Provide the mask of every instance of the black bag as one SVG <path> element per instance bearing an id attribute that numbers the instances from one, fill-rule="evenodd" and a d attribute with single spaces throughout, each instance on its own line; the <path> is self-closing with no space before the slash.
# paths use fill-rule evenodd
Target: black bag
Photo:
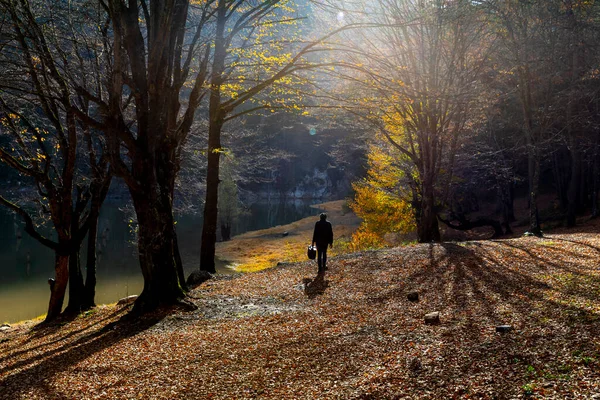
<path id="1" fill-rule="evenodd" d="M 316 252 L 316 247 L 311 245 L 312 246 L 308 246 L 307 255 L 309 259 L 313 260 L 316 258 L 317 250 Z"/>

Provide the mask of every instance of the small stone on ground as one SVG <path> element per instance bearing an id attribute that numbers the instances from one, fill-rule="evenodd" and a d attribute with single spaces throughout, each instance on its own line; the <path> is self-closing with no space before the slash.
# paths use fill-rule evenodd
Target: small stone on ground
<path id="1" fill-rule="evenodd" d="M 440 322 L 440 313 L 438 312 L 433 312 L 425 315 L 425 323 L 428 324 L 439 324 Z"/>
<path id="2" fill-rule="evenodd" d="M 136 300 L 138 296 L 136 295 L 132 295 L 121 299 L 117 302 L 117 305 L 127 305 L 131 304 Z"/>
<path id="3" fill-rule="evenodd" d="M 197 270 L 197 271 L 192 272 L 188 277 L 186 281 L 187 286 L 191 288 L 194 288 L 209 280 L 213 278 L 212 274 L 206 271 L 201 271 Z"/>
<path id="4" fill-rule="evenodd" d="M 513 328 L 512 326 L 508 325 L 501 325 L 496 327 L 496 332 L 505 333 L 506 333 L 512 330 Z"/>

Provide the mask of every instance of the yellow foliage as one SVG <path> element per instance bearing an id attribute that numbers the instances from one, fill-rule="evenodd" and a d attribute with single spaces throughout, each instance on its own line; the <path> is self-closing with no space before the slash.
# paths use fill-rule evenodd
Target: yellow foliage
<path id="1" fill-rule="evenodd" d="M 396 165 L 394 157 L 377 146 L 371 146 L 368 156 L 368 162 L 369 168 L 365 179 L 352 185 L 355 191 L 354 201 L 349 204 L 352 209 L 363 221 L 357 232 L 353 235 L 351 246 L 356 250 L 381 247 L 387 244 L 384 237 L 387 233 L 407 233 L 415 229 L 414 214 L 410 202 L 406 200 L 407 196 L 406 189 L 399 184 L 405 172 Z"/>
<path id="2" fill-rule="evenodd" d="M 361 225 L 357 231 L 352 235 L 352 239 L 350 245 L 350 251 L 357 251 L 369 249 L 375 249 L 380 248 L 385 246 L 385 242 L 381 236 L 369 230 L 365 225 Z"/>
<path id="3" fill-rule="evenodd" d="M 363 221 L 363 226 L 368 227 L 370 231 L 383 237 L 384 233 L 408 232 L 414 229 L 413 213 L 410 204 L 405 200 L 395 195 L 389 193 L 380 188 L 363 183 L 354 184 L 355 194 L 355 199 L 350 205 L 352 209 Z"/>
<path id="4" fill-rule="evenodd" d="M 390 154 L 385 152 L 380 148 L 376 146 L 371 146 L 368 155 L 368 166 L 369 166 L 365 183 L 369 186 L 382 189 L 392 190 L 398 186 L 399 181 L 403 176 L 405 172 L 395 165 L 395 160 Z"/>

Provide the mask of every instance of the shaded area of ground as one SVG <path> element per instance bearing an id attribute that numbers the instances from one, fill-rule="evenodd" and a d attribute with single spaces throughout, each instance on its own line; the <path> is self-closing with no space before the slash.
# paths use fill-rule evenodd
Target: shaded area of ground
<path id="1" fill-rule="evenodd" d="M 190 293 L 199 310 L 156 315 L 133 323 L 119 321 L 126 310 L 107 306 L 62 325 L 34 330 L 27 324 L 0 334 L 0 399 L 85 398 L 230 399 L 234 398 L 297 399 L 487 398 L 492 399 L 533 398 L 600 398 L 600 239 L 597 226 L 589 226 L 580 233 L 559 232 L 546 237 L 458 243 L 427 244 L 333 257 L 325 275 L 316 275 L 316 264 L 308 262 L 286 265 L 257 273 L 209 281 Z M 432 311 L 440 311 L 441 325 L 424 325 L 423 315 Z M 420 302 L 411 304 L 405 297 L 410 290 L 419 290 Z M 510 324 L 515 328 L 507 334 L 495 333 L 496 325 Z"/>

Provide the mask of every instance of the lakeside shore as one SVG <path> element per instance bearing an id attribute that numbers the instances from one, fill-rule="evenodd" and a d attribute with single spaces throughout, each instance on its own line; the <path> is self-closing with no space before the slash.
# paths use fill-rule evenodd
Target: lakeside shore
<path id="1" fill-rule="evenodd" d="M 234 237 L 231 241 L 217 244 L 218 272 L 223 273 L 249 272 L 275 266 L 280 262 L 306 260 L 306 247 L 309 243 L 314 223 L 318 217 L 313 216 L 281 226 L 248 232 Z M 12 285 L 3 285 L 3 295 L 0 299 L 0 306 L 4 312 L 0 318 L 0 324 L 13 324 L 31 319 L 44 319 L 49 294 L 46 280 L 39 277 Z M 130 261 L 134 266 L 132 274 L 127 276 L 111 275 L 102 264 L 98 276 L 99 284 L 96 296 L 97 304 L 113 304 L 122 297 L 140 293 L 143 286 L 143 282 L 137 258 L 132 257 Z M 314 208 L 328 212 L 335 226 L 336 240 L 348 240 L 359 221 L 351 213 L 343 213 L 344 200 L 315 205 Z M 182 233 L 180 239 L 186 265 L 187 274 L 197 268 L 199 244 L 195 243 L 198 231 L 195 225 L 188 224 Z M 338 248 L 329 252 L 334 255 Z M 283 238 L 283 232 L 288 232 L 287 236 Z M 104 256 L 111 256 L 106 250 Z M 115 229 L 116 238 L 118 233 Z"/>

